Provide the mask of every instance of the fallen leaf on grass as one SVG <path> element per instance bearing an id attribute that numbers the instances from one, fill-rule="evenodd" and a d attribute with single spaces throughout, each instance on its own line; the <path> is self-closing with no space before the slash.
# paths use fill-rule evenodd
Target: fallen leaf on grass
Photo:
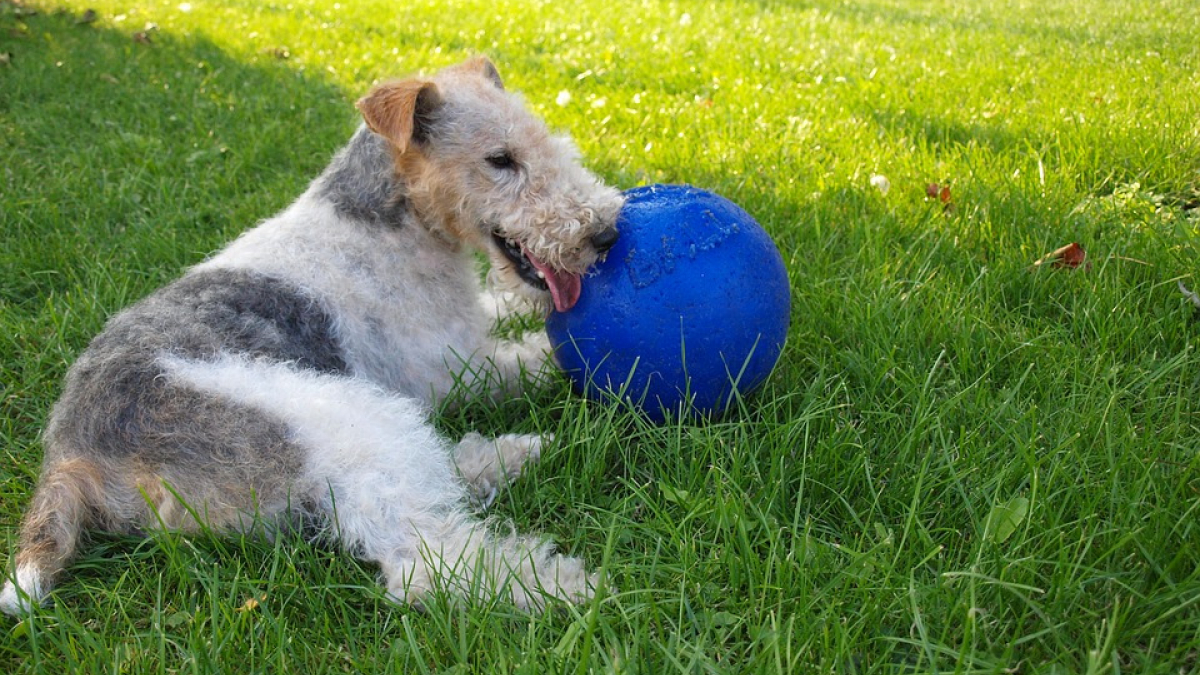
<path id="1" fill-rule="evenodd" d="M 12 64 L 13 54 L 9 52 L 0 53 L 0 66 L 9 66 Z"/>
<path id="2" fill-rule="evenodd" d="M 255 597 L 251 597 L 247 599 L 243 605 L 235 611 L 244 612 L 251 611 L 257 608 L 261 602 L 265 602 L 267 597 L 265 594 Z"/>
<path id="3" fill-rule="evenodd" d="M 132 39 L 139 44 L 152 44 L 152 37 L 158 30 L 157 24 L 151 22 L 146 24 L 144 30 L 136 32 L 132 35 Z"/>
<path id="4" fill-rule="evenodd" d="M 929 198 L 936 198 L 945 203 L 950 203 L 951 199 L 951 192 L 948 185 L 941 185 L 937 183 L 929 183 L 926 188 L 926 196 Z"/>
<path id="5" fill-rule="evenodd" d="M 1086 259 L 1086 251 L 1076 242 L 1072 242 L 1045 255 L 1034 263 L 1033 267 L 1038 268 L 1045 265 L 1056 268 L 1066 268 L 1075 269 L 1082 266 L 1086 269 L 1090 268 L 1090 264 Z"/>
<path id="6" fill-rule="evenodd" d="M 1007 540 L 1019 527 L 1025 519 L 1029 511 L 1029 500 L 1024 497 L 1014 497 L 1001 504 L 994 505 L 988 517 L 986 524 L 987 537 L 993 542 L 999 544 Z"/>
<path id="7" fill-rule="evenodd" d="M 936 199 L 942 203 L 944 212 L 948 214 L 953 212 L 955 208 L 952 197 L 950 186 L 937 183 L 929 183 L 926 187 L 926 200 Z"/>

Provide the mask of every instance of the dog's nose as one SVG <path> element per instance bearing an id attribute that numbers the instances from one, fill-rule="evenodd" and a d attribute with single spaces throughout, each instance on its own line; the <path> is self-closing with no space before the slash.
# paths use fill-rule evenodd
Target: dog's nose
<path id="1" fill-rule="evenodd" d="M 618 232 L 614 227 L 610 227 L 591 236 L 590 241 L 599 254 L 606 252 L 613 247 L 619 237 Z"/>

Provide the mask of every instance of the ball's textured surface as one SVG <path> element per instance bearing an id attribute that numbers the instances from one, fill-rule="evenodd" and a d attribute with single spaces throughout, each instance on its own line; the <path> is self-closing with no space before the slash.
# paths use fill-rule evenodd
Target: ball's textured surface
<path id="1" fill-rule="evenodd" d="M 732 401 L 735 390 L 744 395 L 763 382 L 772 370 L 784 345 L 790 317 L 790 289 L 782 257 L 769 235 L 744 210 L 723 197 L 685 185 L 652 185 L 631 190 L 616 224 L 621 236 L 604 259 L 584 278 L 580 301 L 568 312 L 553 312 L 547 320 L 547 330 L 557 358 L 578 391 L 598 400 L 620 392 L 654 421 L 662 421 L 666 413 L 707 415 L 723 411 Z"/>

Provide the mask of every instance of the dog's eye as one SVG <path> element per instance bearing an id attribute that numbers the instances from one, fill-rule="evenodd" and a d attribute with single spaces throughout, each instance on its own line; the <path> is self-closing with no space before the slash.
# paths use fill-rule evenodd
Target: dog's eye
<path id="1" fill-rule="evenodd" d="M 507 150 L 490 155 L 485 158 L 488 163 L 493 167 L 499 169 L 512 169 L 516 168 L 516 163 L 511 154 Z"/>

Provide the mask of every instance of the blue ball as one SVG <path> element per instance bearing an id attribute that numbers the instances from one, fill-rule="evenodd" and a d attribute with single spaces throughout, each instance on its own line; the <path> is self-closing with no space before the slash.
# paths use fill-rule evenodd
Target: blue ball
<path id="1" fill-rule="evenodd" d="M 597 400 L 612 400 L 614 393 L 642 410 L 649 419 L 661 423 L 667 414 L 711 416 L 723 412 L 738 394 L 745 395 L 766 380 L 777 361 L 785 342 L 790 316 L 790 287 L 782 258 L 772 239 L 747 212 L 723 197 L 690 186 L 654 185 L 629 190 L 617 223 L 620 238 L 604 259 L 584 277 L 580 300 L 567 312 L 552 312 L 545 325 L 557 359 L 578 392 Z"/>

